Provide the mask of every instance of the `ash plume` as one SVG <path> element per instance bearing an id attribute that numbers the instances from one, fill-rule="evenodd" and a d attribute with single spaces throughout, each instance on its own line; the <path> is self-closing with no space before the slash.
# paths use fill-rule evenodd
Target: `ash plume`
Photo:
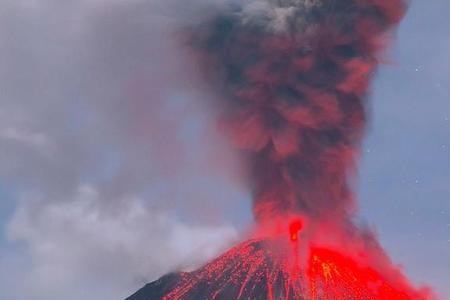
<path id="1" fill-rule="evenodd" d="M 352 300 L 387 299 L 435 299 L 431 290 L 416 288 L 390 260 L 371 231 L 356 225 L 353 220 L 356 204 L 351 187 L 351 181 L 367 122 L 370 82 L 380 61 L 380 55 L 393 31 L 404 15 L 408 4 L 402 0 L 270 0 L 249 2 L 245 5 L 233 5 L 215 14 L 207 20 L 189 28 L 189 45 L 207 80 L 218 94 L 216 104 L 221 112 L 219 123 L 224 133 L 244 158 L 249 186 L 253 194 L 253 210 L 257 225 L 251 237 L 196 271 L 169 275 L 145 287 L 127 300 L 156 299 L 278 299 L 292 300 L 305 299 L 347 299 Z"/>
<path id="2" fill-rule="evenodd" d="M 378 56 L 385 43 L 386 36 L 401 19 L 406 9 L 406 3 L 402 0 L 324 0 L 320 1 L 294 0 L 273 0 L 267 2 L 255 1 L 252 5 L 261 4 L 259 9 L 234 6 L 226 13 L 220 13 L 193 30 L 193 46 L 200 51 L 200 61 L 217 90 L 221 95 L 223 112 L 222 127 L 236 148 L 242 150 L 247 159 L 248 174 L 254 197 L 254 213 L 257 220 L 270 216 L 289 213 L 303 213 L 313 218 L 344 218 L 354 210 L 354 201 L 349 182 L 365 129 L 367 117 L 367 99 L 370 81 L 379 62 Z"/>

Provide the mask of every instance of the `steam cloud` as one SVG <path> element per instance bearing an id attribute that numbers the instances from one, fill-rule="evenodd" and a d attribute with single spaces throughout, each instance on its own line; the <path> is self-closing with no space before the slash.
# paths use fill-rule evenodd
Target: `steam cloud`
<path id="1" fill-rule="evenodd" d="M 198 255 L 200 262 L 213 256 L 236 237 L 236 228 L 222 212 L 233 206 L 232 200 L 248 196 L 232 177 L 235 158 L 216 135 L 206 131 L 212 113 L 193 100 L 206 97 L 192 77 L 189 65 L 185 63 L 170 34 L 174 19 L 161 16 L 160 10 L 167 6 L 160 1 L 4 1 L 0 5 L 0 226 L 0 298 L 9 300 L 104 299 L 121 299 L 143 284 L 176 268 L 192 263 L 192 254 Z M 229 202 L 215 200 L 218 190 Z M 4 195 L 3 190 L 11 191 L 11 195 Z M 197 214 L 201 207 L 204 217 Z M 220 154 L 220 160 L 212 156 Z"/>

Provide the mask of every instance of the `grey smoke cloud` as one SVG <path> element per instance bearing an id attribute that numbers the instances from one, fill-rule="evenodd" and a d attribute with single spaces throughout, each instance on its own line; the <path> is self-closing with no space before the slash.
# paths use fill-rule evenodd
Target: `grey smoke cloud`
<path id="1" fill-rule="evenodd" d="M 174 24 L 188 19 L 190 13 L 185 11 L 178 17 L 168 5 L 158 1 L 16 1 L 2 0 L 0 4 L 0 173 L 1 183 L 16 189 L 14 212 L 6 227 L 6 235 L 13 246 L 0 248 L 0 299 L 121 299 L 145 283 L 175 268 L 191 267 L 192 263 L 199 264 L 215 255 L 237 237 L 236 225 L 246 219 L 247 195 L 240 181 L 237 159 L 222 141 L 218 139 L 213 125 L 214 111 L 203 105 L 202 98 L 211 97 L 199 84 L 193 75 L 195 71 L 176 44 L 171 30 Z M 244 212 L 242 216 L 234 215 L 235 207 Z"/>

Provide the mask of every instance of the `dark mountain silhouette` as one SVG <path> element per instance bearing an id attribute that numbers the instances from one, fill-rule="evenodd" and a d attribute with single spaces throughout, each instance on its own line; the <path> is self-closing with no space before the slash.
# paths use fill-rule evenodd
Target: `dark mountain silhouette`
<path id="1" fill-rule="evenodd" d="M 196 271 L 169 274 L 145 286 L 125 300 L 156 300 L 160 299 L 175 300 L 207 300 L 212 299 L 221 300 L 274 299 L 272 300 L 329 299 L 363 300 L 376 299 L 397 300 L 430 299 L 426 296 L 409 287 L 399 274 L 388 279 L 378 271 L 365 263 L 325 248 L 310 248 L 308 257 L 303 259 L 296 243 L 277 240 L 252 240 L 242 243 Z"/>

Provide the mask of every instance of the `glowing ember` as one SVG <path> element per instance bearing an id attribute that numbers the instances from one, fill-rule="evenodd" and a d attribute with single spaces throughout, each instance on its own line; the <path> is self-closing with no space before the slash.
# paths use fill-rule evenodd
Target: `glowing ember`
<path id="1" fill-rule="evenodd" d="M 297 241 L 298 239 L 298 235 L 300 230 L 302 229 L 303 225 L 300 219 L 298 219 L 293 221 L 292 221 L 290 225 L 289 224 L 289 229 L 291 241 Z"/>

